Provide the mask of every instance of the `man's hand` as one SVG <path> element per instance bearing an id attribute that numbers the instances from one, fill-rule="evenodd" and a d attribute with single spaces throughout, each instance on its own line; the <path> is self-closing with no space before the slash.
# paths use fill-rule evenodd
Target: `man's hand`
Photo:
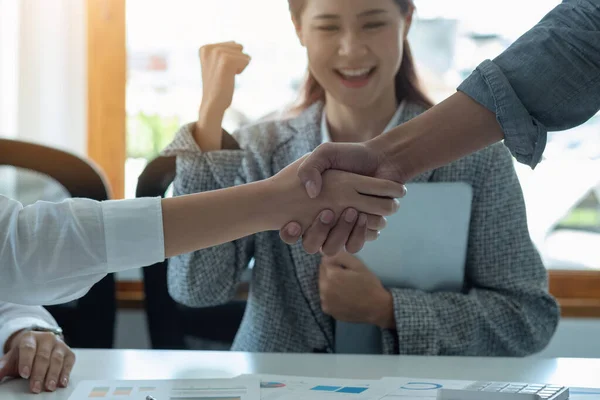
<path id="1" fill-rule="evenodd" d="M 342 252 L 334 257 L 323 257 L 320 267 L 319 284 L 322 311 L 340 321 L 373 324 L 385 329 L 391 328 L 395 326 L 392 295 L 385 289 L 379 279 L 357 258 L 349 253 Z"/>
<path id="2" fill-rule="evenodd" d="M 315 198 L 320 194 L 323 185 L 322 174 L 329 169 L 335 169 L 397 182 L 402 184 L 400 170 L 389 161 L 384 151 L 379 150 L 369 142 L 363 143 L 325 143 L 316 148 L 304 161 L 299 167 L 298 176 L 306 188 L 309 197 Z"/>
<path id="3" fill-rule="evenodd" d="M 325 185 L 317 199 L 309 199 L 297 175 L 298 166 L 307 158 L 303 157 L 285 168 L 265 182 L 273 193 L 269 196 L 277 199 L 277 205 L 270 208 L 269 223 L 271 229 L 280 229 L 293 215 L 300 229 L 310 226 L 316 218 L 334 224 L 338 227 L 327 234 L 334 240 L 339 236 L 350 237 L 350 244 L 357 242 L 356 246 L 363 242 L 365 237 L 375 238 L 380 230 L 386 226 L 384 217 L 394 214 L 400 205 L 396 199 L 404 194 L 403 185 L 387 180 L 378 179 L 336 170 L 326 171 L 323 175 Z M 308 241 L 304 247 L 312 254 L 319 252 L 323 240 L 319 238 L 320 232 L 308 231 L 316 240 L 317 246 L 308 246 Z"/>
<path id="4" fill-rule="evenodd" d="M 75 356 L 71 349 L 58 337 L 54 334 L 49 332 L 38 332 L 23 330 L 13 335 L 7 344 L 8 351 L 0 360 L 0 381 L 6 377 L 19 377 L 30 380 L 30 388 L 33 393 L 39 393 L 44 390 L 53 391 L 58 387 L 67 387 L 70 378 L 70 374 L 75 362 Z"/>
<path id="5" fill-rule="evenodd" d="M 323 181 L 322 174 L 326 171 L 332 169 L 347 171 L 357 174 L 403 183 L 399 169 L 389 162 L 385 152 L 380 150 L 369 142 L 364 143 L 326 143 L 321 145 L 304 160 L 298 170 L 298 175 L 311 198 L 318 198 L 323 188 Z M 332 256 L 343 250 L 353 253 L 358 252 L 364 245 L 365 241 L 377 239 L 378 234 L 376 230 L 368 229 L 362 237 L 354 231 L 355 224 L 342 226 L 332 218 L 316 218 L 310 227 L 305 232 L 297 221 L 288 222 L 280 231 L 280 238 L 288 244 L 296 243 L 302 236 L 304 249 L 311 254 L 320 249 L 327 255 Z M 331 210 L 323 210 L 324 215 L 331 215 Z M 357 210 L 349 209 L 347 213 L 354 214 Z M 400 198 L 406 194 L 406 188 Z"/>

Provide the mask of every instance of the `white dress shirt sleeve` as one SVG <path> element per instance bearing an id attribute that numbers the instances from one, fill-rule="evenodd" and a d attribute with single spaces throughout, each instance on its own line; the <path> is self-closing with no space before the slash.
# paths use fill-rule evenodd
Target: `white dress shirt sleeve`
<path id="1" fill-rule="evenodd" d="M 164 260 L 164 239 L 161 202 L 161 198 L 145 198 L 99 202 L 87 199 L 69 199 L 59 203 L 39 202 L 27 207 L 14 200 L 0 195 L 0 301 L 32 305 L 48 305 L 68 302 L 83 296 L 92 286 L 109 273 L 150 265 Z"/>
<path id="2" fill-rule="evenodd" d="M 1 354 L 7 340 L 11 336 L 16 332 L 34 326 L 39 326 L 47 328 L 54 328 L 58 326 L 56 322 L 49 312 L 43 308 L 38 306 L 27 306 L 8 303 L 0 302 L 0 354 Z"/>

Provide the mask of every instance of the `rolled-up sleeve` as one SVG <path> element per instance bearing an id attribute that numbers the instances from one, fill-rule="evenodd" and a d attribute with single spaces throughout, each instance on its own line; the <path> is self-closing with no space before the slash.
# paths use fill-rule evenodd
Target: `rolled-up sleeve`
<path id="1" fill-rule="evenodd" d="M 517 160 L 534 168 L 539 163 L 545 148 L 548 131 L 561 131 L 580 125 L 596 114 L 600 108 L 600 0 L 566 0 L 544 17 L 539 23 L 526 33 L 495 59 L 482 62 L 470 76 L 457 88 L 496 114 L 498 121 L 504 132 L 506 145 Z"/>
<path id="2" fill-rule="evenodd" d="M 164 240 L 161 198 L 151 198 L 98 202 L 87 199 L 69 199 L 59 203 L 39 202 L 27 207 L 0 195 L 0 300 L 12 303 L 35 305 L 46 305 L 64 303 L 84 296 L 92 286 L 109 273 L 145 266 L 164 260 Z"/>

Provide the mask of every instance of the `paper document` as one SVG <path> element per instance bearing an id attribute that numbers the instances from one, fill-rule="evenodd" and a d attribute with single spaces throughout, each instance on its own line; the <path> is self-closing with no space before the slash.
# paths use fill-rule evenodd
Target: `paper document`
<path id="1" fill-rule="evenodd" d="M 387 390 L 380 380 L 362 380 L 348 379 L 304 377 L 273 375 L 241 375 L 242 378 L 251 377 L 258 377 L 260 381 L 261 400 L 345 400 L 378 400 L 386 394 Z"/>
<path id="2" fill-rule="evenodd" d="M 81 381 L 68 400 L 145 400 L 147 395 L 151 395 L 157 400 L 260 400 L 260 388 L 258 380 L 249 377 L 242 379 L 215 379 L 181 380 L 109 381 Z"/>

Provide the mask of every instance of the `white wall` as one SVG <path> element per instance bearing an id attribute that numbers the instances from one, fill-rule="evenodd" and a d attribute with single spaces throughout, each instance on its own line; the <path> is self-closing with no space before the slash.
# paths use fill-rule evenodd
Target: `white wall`
<path id="1" fill-rule="evenodd" d="M 38 142 L 67 150 L 83 156 L 86 152 L 87 126 L 86 108 L 87 104 L 85 1 L 57 0 L 0 0 L 0 94 L 0 135 Z"/>

